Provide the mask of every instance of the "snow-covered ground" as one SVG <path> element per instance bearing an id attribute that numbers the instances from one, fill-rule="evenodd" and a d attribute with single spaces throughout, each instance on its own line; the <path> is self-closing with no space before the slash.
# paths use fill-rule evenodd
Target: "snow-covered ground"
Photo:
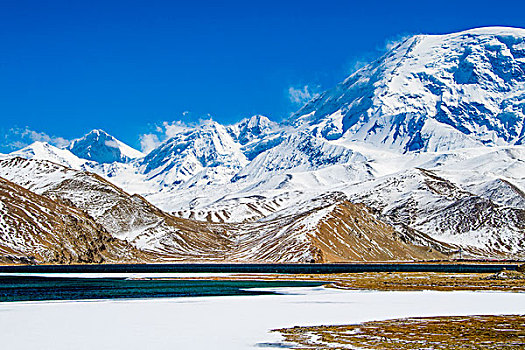
<path id="1" fill-rule="evenodd" d="M 40 302 L 0 303 L 0 325 L 3 348 L 20 350 L 31 349 L 49 350 L 72 349 L 127 349 L 226 349 L 231 350 L 276 347 L 280 340 L 280 335 L 268 332 L 272 329 L 300 325 L 345 324 L 374 320 L 419 316 L 490 314 L 525 314 L 525 293 L 479 292 L 389 292 L 340 290 L 318 287 L 313 288 L 277 288 L 283 295 L 208 297 L 138 300 L 63 302 Z"/>

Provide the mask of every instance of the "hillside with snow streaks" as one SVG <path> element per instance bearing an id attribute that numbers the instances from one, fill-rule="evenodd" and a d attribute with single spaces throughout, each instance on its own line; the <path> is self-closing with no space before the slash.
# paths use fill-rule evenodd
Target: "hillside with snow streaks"
<path id="1" fill-rule="evenodd" d="M 139 252 L 123 241 L 114 238 L 90 217 L 80 210 L 63 203 L 58 203 L 46 197 L 38 195 L 0 177 L 0 261 L 11 263 L 38 263 L 42 262 L 63 263 L 137 262 L 146 261 L 146 255 Z"/>
<path id="2" fill-rule="evenodd" d="M 357 261 L 445 258 L 455 257 L 461 246 L 467 257 L 525 257 L 525 57 L 525 29 L 490 27 L 443 35 L 416 35 L 401 42 L 381 57 L 347 77 L 341 84 L 319 95 L 282 123 L 276 123 L 261 115 L 246 118 L 233 125 L 223 125 L 211 120 L 181 128 L 145 156 L 101 130 L 94 130 L 63 149 L 39 142 L 0 158 L 0 175 L 30 190 L 54 200 L 65 201 L 85 211 L 113 235 L 129 242 L 136 248 L 159 254 L 159 259 L 207 259 L 241 261 Z M 20 158 L 47 161 L 25 163 Z"/>
<path id="3" fill-rule="evenodd" d="M 428 235 L 439 241 L 462 246 L 466 249 L 479 249 L 499 255 L 522 256 L 525 251 L 525 243 L 522 236 L 525 231 L 525 208 L 499 205 L 488 198 L 466 191 L 456 184 L 437 175 L 437 171 L 418 169 L 413 169 L 404 172 L 348 187 L 346 192 L 352 201 L 365 203 L 379 211 L 382 218 L 394 225 L 403 224 Z"/>
<path id="4" fill-rule="evenodd" d="M 360 209 L 334 216 L 341 227 L 333 237 L 327 227 L 340 226 L 326 222 L 332 219 L 339 208 L 358 208 L 338 196 L 326 196 L 300 203 L 301 212 L 287 215 L 269 216 L 256 222 L 217 224 L 178 218 L 163 212 L 150 204 L 138 195 L 131 196 L 97 175 L 67 168 L 47 161 L 13 158 L 0 161 L 0 175 L 25 186 L 13 185 L 18 192 L 18 202 L 26 202 L 34 196 L 47 203 L 48 215 L 36 214 L 44 223 L 29 221 L 37 227 L 32 227 L 24 221 L 3 220 L 0 244 L 5 244 L 4 253 L 13 261 L 27 259 L 34 236 L 40 240 L 44 235 L 35 228 L 52 223 L 55 219 L 48 217 L 64 205 L 82 215 L 103 234 L 112 242 L 129 243 L 121 253 L 123 257 L 131 255 L 142 261 L 167 261 L 180 260 L 209 261 L 298 262 L 367 261 L 381 259 L 395 260 L 408 258 L 445 257 L 440 251 L 429 254 L 428 247 L 432 242 L 427 240 L 416 245 L 406 239 L 397 239 L 393 228 L 374 217 L 370 210 L 361 205 Z M 88 262 L 83 257 L 73 260 L 43 254 L 37 256 L 35 262 Z M 60 239 L 62 224 L 59 229 L 51 227 L 44 232 L 51 241 Z M 82 235 L 82 226 L 68 225 L 66 233 L 74 237 Z M 5 189 L 0 192 L 5 197 L 1 202 L 8 206 L 11 193 Z M 349 236 L 360 242 L 352 248 L 347 241 Z M 26 230 L 30 232 L 22 239 L 12 235 Z M 383 242 L 389 242 L 389 247 L 381 245 L 371 239 L 370 235 Z M 362 247 L 367 247 L 368 254 L 357 254 Z M 74 244 L 68 256 L 76 254 Z M 30 226 L 26 229 L 21 229 L 22 225 Z M 3 212 L 3 217 L 11 218 Z M 96 261 L 105 261 L 102 257 Z M 75 224 L 79 219 L 72 219 Z"/>
<path id="5" fill-rule="evenodd" d="M 38 194 L 61 203 L 67 204 L 85 212 L 114 237 L 128 242 L 138 249 L 174 258 L 198 257 L 203 258 L 213 256 L 223 249 L 224 239 L 217 233 L 210 230 L 205 224 L 197 222 L 191 222 L 165 213 L 153 206 L 142 197 L 138 195 L 130 195 L 101 177 L 95 174 L 71 169 L 46 161 L 13 158 L 6 160 L 0 160 L 0 176 Z"/>

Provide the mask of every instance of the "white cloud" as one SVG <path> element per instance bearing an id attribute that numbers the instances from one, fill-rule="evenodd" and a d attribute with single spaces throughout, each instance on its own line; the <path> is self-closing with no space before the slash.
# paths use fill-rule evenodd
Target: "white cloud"
<path id="1" fill-rule="evenodd" d="M 119 146 L 118 142 L 115 140 L 106 140 L 105 143 L 106 146 L 114 148 L 118 148 Z"/>
<path id="2" fill-rule="evenodd" d="M 361 55 L 353 57 L 347 61 L 344 65 L 344 74 L 349 75 L 353 74 L 354 73 L 360 69 L 368 65 L 373 59 L 377 58 L 377 54 L 369 53 L 362 53 Z"/>
<path id="3" fill-rule="evenodd" d="M 176 136 L 176 135 L 187 131 L 191 129 L 192 128 L 185 123 L 181 121 L 176 121 L 168 122 L 166 121 L 162 123 L 162 127 L 157 127 L 157 131 L 162 132 L 165 134 L 166 138 L 170 138 Z"/>
<path id="4" fill-rule="evenodd" d="M 292 103 L 297 104 L 304 104 L 311 100 L 311 99 L 316 97 L 320 95 L 319 94 L 315 92 L 311 91 L 310 87 L 306 84 L 303 88 L 299 88 L 289 87 L 288 92 L 289 98 Z"/>
<path id="5" fill-rule="evenodd" d="M 58 147 L 65 147 L 69 145 L 70 141 L 64 138 L 60 137 L 50 136 L 43 132 L 39 132 L 29 129 L 27 126 L 20 135 L 23 137 L 28 137 L 32 142 L 38 141 L 43 142 L 47 142 L 54 145 Z"/>
<path id="6" fill-rule="evenodd" d="M 7 131 L 4 135 L 4 147 L 13 150 L 19 149 L 29 145 L 30 144 L 37 141 L 46 142 L 60 148 L 66 147 L 70 144 L 70 140 L 61 137 L 51 136 L 43 132 L 34 131 L 30 129 L 26 126 L 25 128 L 12 128 Z"/>
<path id="7" fill-rule="evenodd" d="M 142 152 L 146 153 L 147 154 L 148 153 L 157 147 L 161 142 L 156 134 L 142 134 L 144 135 L 140 135 L 140 143 Z"/>

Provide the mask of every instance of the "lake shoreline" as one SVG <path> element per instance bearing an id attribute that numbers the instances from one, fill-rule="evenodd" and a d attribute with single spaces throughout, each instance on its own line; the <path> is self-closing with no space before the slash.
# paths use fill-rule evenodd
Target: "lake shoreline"
<path id="1" fill-rule="evenodd" d="M 155 264 L 99 264 L 65 265 L 0 265 L 0 273 L 26 273 L 35 272 L 46 273 L 72 273 L 76 272 L 91 273 L 144 273 L 148 272 L 171 273 L 269 273 L 304 274 L 352 273 L 367 272 L 436 272 L 459 273 L 495 273 L 504 269 L 509 270 L 516 270 L 523 262 L 494 261 L 488 262 L 466 262 L 397 262 L 343 263 L 319 264 L 286 263 L 279 264 L 225 263 L 197 263 Z"/>

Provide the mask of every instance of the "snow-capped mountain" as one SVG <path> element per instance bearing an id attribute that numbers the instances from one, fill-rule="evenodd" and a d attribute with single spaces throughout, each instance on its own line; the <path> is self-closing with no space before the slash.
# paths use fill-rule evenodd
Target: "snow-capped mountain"
<path id="1" fill-rule="evenodd" d="M 227 128 L 214 121 L 208 121 L 195 128 L 183 131 L 168 140 L 152 151 L 142 160 L 141 171 L 148 176 L 148 180 L 157 181 L 162 187 L 171 187 L 182 186 L 186 187 L 205 186 L 215 182 L 226 182 L 248 163 L 248 160 L 241 150 L 240 144 L 234 141 Z"/>
<path id="2" fill-rule="evenodd" d="M 405 224 L 442 242 L 495 252 L 522 255 L 525 251 L 525 243 L 522 236 L 524 229 L 525 208 L 499 205 L 483 195 L 478 195 L 468 191 L 463 187 L 438 175 L 444 173 L 437 170 L 428 170 L 416 168 L 404 172 L 364 182 L 347 187 L 345 191 L 352 201 L 363 203 L 378 210 L 386 221 L 394 225 L 400 223 Z"/>
<path id="3" fill-rule="evenodd" d="M 242 145 L 244 145 L 257 139 L 261 139 L 272 132 L 279 129 L 279 124 L 270 120 L 266 117 L 261 115 L 256 115 L 249 118 L 246 118 L 237 123 L 233 125 L 228 126 L 227 128 L 232 137 Z"/>
<path id="4" fill-rule="evenodd" d="M 241 150 L 248 160 L 252 160 L 258 155 L 282 142 L 285 135 L 284 135 L 282 126 L 275 122 L 271 121 L 266 117 L 261 115 L 256 115 L 249 118 L 246 118 L 235 124 L 226 127 L 228 131 L 234 140 L 241 145 Z"/>
<path id="5" fill-rule="evenodd" d="M 473 257 L 525 257 L 525 125 L 525 29 L 493 27 L 443 35 L 417 35 L 403 41 L 377 60 L 357 71 L 334 88 L 319 95 L 283 123 L 276 123 L 263 116 L 257 115 L 226 126 L 213 121 L 183 128 L 145 156 L 127 147 L 103 131 L 95 130 L 65 149 L 37 143 L 3 157 L 0 163 L 0 176 L 53 200 L 63 200 L 87 212 L 110 233 L 129 242 L 136 248 L 178 259 L 203 257 L 207 259 L 241 261 L 323 261 L 421 259 L 453 257 L 460 247 Z M 48 161 L 25 163 L 13 157 Z"/>
<path id="6" fill-rule="evenodd" d="M 90 132 L 81 138 L 72 141 L 68 148 L 72 153 L 81 158 L 98 162 L 98 163 L 127 162 L 132 159 L 144 157 L 142 152 L 136 150 L 113 137 L 102 130 L 97 129 Z"/>
<path id="7" fill-rule="evenodd" d="M 523 143 L 525 134 L 524 120 L 525 88 L 525 29 L 491 27 L 444 35 L 416 35 L 402 42 L 379 59 L 359 70 L 333 89 L 325 92 L 298 111 L 288 122 L 295 126 L 304 128 L 329 140 L 343 139 L 360 141 L 405 152 L 446 150 L 484 145 L 518 145 Z"/>
<path id="8" fill-rule="evenodd" d="M 360 165 L 361 174 L 366 177 L 366 166 L 364 163 L 366 159 L 363 155 L 348 148 L 328 143 L 323 139 L 315 137 L 303 132 L 297 132 L 297 133 L 284 137 L 282 141 L 276 146 L 258 155 L 230 181 L 234 182 L 244 178 L 258 179 L 267 177 L 269 175 L 273 176 L 292 171 L 297 172 L 311 171 L 338 164 L 353 164 Z"/>
<path id="9" fill-rule="evenodd" d="M 144 157 L 144 154 L 123 143 L 112 136 L 101 130 L 93 130 L 81 138 L 72 141 L 70 145 L 66 148 L 59 148 L 46 142 L 37 141 L 21 149 L 2 156 L 1 158 L 18 157 L 29 159 L 47 160 L 70 168 L 76 169 L 103 168 L 105 164 L 114 163 L 125 163 L 135 159 Z"/>
<path id="10" fill-rule="evenodd" d="M 5 158 L 14 157 L 19 157 L 27 159 L 33 159 L 46 160 L 71 168 L 78 169 L 90 162 L 88 160 L 79 158 L 68 150 L 58 148 L 46 142 L 36 141 L 30 145 L 6 155 Z"/>

